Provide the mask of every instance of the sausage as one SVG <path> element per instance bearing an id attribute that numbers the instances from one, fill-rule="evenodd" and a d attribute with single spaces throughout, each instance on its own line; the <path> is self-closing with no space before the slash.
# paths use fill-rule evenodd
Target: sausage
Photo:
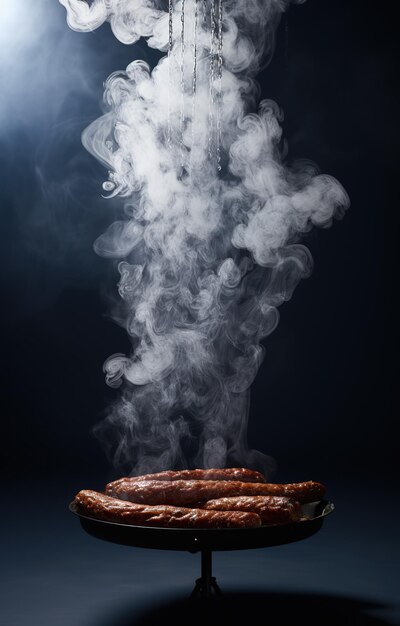
<path id="1" fill-rule="evenodd" d="M 74 502 L 79 513 L 104 521 L 133 525 L 154 527 L 181 528 L 236 528 L 259 527 L 261 523 L 261 519 L 256 513 L 236 511 L 220 511 L 196 509 L 159 505 L 155 506 L 136 504 L 120 500 L 114 498 L 92 490 L 82 490 L 75 497 Z"/>
<path id="2" fill-rule="evenodd" d="M 189 506 L 198 502 L 226 497 L 272 495 L 292 498 L 299 502 L 304 503 L 320 500 L 325 495 L 325 487 L 320 483 L 311 481 L 299 483 L 285 484 L 257 483 L 249 483 L 238 481 L 231 481 L 179 480 L 173 481 L 141 480 L 133 481 L 128 479 L 109 483 L 106 487 L 107 495 L 134 502 L 154 505 L 159 504 L 165 504 L 177 506 Z"/>
<path id="3" fill-rule="evenodd" d="M 260 516 L 262 524 L 281 524 L 295 522 L 299 521 L 302 517 L 302 509 L 300 503 L 287 497 L 265 496 L 241 496 L 237 497 L 227 497 L 208 501 L 202 506 L 208 510 L 217 510 L 224 511 L 228 510 L 235 511 L 255 512 Z"/>
<path id="4" fill-rule="evenodd" d="M 244 468 L 228 468 L 220 469 L 207 469 L 179 470 L 170 470 L 151 474 L 147 474 L 133 477 L 123 477 L 113 482 L 113 484 L 128 481 L 132 482 L 153 480 L 164 481 L 189 480 L 207 480 L 230 481 L 253 482 L 262 483 L 266 482 L 265 476 L 260 472 Z"/>

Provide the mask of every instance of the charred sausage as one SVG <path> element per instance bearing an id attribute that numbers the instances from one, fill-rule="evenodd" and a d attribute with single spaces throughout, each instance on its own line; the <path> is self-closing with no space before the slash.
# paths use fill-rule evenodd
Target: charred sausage
<path id="1" fill-rule="evenodd" d="M 189 506 L 196 503 L 224 497 L 253 496 L 285 496 L 302 503 L 320 500 L 325 495 L 325 487 L 320 483 L 311 481 L 299 483 L 283 484 L 261 483 L 249 483 L 237 481 L 176 480 L 178 481 L 134 480 L 127 479 L 109 483 L 106 487 L 106 494 L 114 497 L 133 502 L 152 505 L 163 504 L 178 506 Z"/>
<path id="2" fill-rule="evenodd" d="M 142 505 L 124 501 L 90 490 L 82 490 L 75 497 L 74 502 L 79 513 L 105 521 L 142 526 L 176 528 L 237 528 L 256 527 L 261 525 L 260 517 L 255 513 L 236 511 L 220 511 L 196 509 L 159 505 L 155 506 Z"/>
<path id="3" fill-rule="evenodd" d="M 208 510 L 235 511 L 254 512 L 260 516 L 262 524 L 281 524 L 295 522 L 299 521 L 302 517 L 302 511 L 300 503 L 287 497 L 265 496 L 240 496 L 238 497 L 227 497 L 218 499 L 214 499 L 204 503 L 203 507 Z"/>
<path id="4" fill-rule="evenodd" d="M 182 470 L 171 470 L 150 474 L 146 474 L 133 477 L 123 477 L 113 482 L 114 485 L 120 482 L 131 481 L 131 482 L 156 480 L 161 481 L 194 480 L 235 481 L 246 482 L 265 483 L 265 476 L 260 472 L 244 468 L 228 468 L 220 469 L 204 469 Z"/>

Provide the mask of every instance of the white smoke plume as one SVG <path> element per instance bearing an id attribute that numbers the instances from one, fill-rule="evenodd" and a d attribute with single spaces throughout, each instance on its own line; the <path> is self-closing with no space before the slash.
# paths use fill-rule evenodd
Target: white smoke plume
<path id="1" fill-rule="evenodd" d="M 311 252 L 298 241 L 313 225 L 326 227 L 349 206 L 348 196 L 338 182 L 305 162 L 289 168 L 284 161 L 280 111 L 275 102 L 264 100 L 257 106 L 259 88 L 253 76 L 273 51 L 275 28 L 291 0 L 163 0 L 95 0 L 90 4 L 81 0 L 59 0 L 67 9 L 68 23 L 74 30 L 89 31 L 108 21 L 117 39 L 128 45 L 145 36 L 149 46 L 168 52 L 151 72 L 146 62 L 133 61 L 126 70 L 113 73 L 107 80 L 104 97 L 109 111 L 84 131 L 83 145 L 109 169 L 109 179 L 103 186 L 108 193 L 126 198 L 124 213 L 95 243 L 96 253 L 118 261 L 120 303 L 115 317 L 131 337 L 131 354 L 111 356 L 104 366 L 108 385 L 121 386 L 119 399 L 97 430 L 117 466 L 133 473 L 188 466 L 213 467 L 238 464 L 267 469 L 268 457 L 247 447 L 248 392 L 265 354 L 261 342 L 275 329 L 279 318 L 277 306 L 290 299 L 298 282 L 312 272 Z"/>

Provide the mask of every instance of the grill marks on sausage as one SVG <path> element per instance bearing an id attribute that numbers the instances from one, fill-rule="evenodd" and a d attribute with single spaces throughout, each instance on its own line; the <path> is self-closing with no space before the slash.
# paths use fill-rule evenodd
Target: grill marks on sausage
<path id="1" fill-rule="evenodd" d="M 227 497 L 208 501 L 203 505 L 205 509 L 209 510 L 232 511 L 237 510 L 256 513 L 260 516 L 262 524 L 279 524 L 297 522 L 302 518 L 302 510 L 299 502 L 286 497 L 266 496 L 243 496 L 239 497 Z"/>
<path id="2" fill-rule="evenodd" d="M 113 497 L 137 503 L 156 505 L 190 506 L 198 502 L 227 497 L 254 496 L 274 496 L 291 498 L 301 503 L 313 502 L 322 499 L 325 494 L 326 488 L 320 483 L 310 481 L 299 483 L 280 484 L 266 483 L 254 483 L 239 481 L 186 480 L 165 481 L 120 479 L 107 485 L 106 494 Z"/>
<path id="3" fill-rule="evenodd" d="M 157 473 L 149 474 L 133 477 L 123 477 L 112 483 L 114 485 L 125 482 L 135 483 L 139 481 L 150 481 L 154 480 L 161 481 L 172 482 L 180 480 L 201 480 L 224 481 L 234 481 L 258 483 L 266 483 L 265 476 L 260 472 L 244 468 L 230 468 L 218 469 L 213 469 L 175 470 L 170 470 Z"/>
<path id="4" fill-rule="evenodd" d="M 79 513 L 104 521 L 142 526 L 177 528 L 239 528 L 260 527 L 261 519 L 256 513 L 239 511 L 227 511 L 196 509 L 163 505 L 151 506 L 124 501 L 90 490 L 82 490 L 75 497 L 74 501 Z"/>

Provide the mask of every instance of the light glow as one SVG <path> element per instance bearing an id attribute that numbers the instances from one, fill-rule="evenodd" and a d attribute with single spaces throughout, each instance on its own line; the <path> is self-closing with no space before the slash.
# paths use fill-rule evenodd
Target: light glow
<path id="1" fill-rule="evenodd" d="M 43 3 L 34 3 L 27 0 L 0 0 L 0 61 L 1 65 L 12 65 L 33 43 L 37 41 L 42 29 L 44 14 L 44 8 Z"/>

